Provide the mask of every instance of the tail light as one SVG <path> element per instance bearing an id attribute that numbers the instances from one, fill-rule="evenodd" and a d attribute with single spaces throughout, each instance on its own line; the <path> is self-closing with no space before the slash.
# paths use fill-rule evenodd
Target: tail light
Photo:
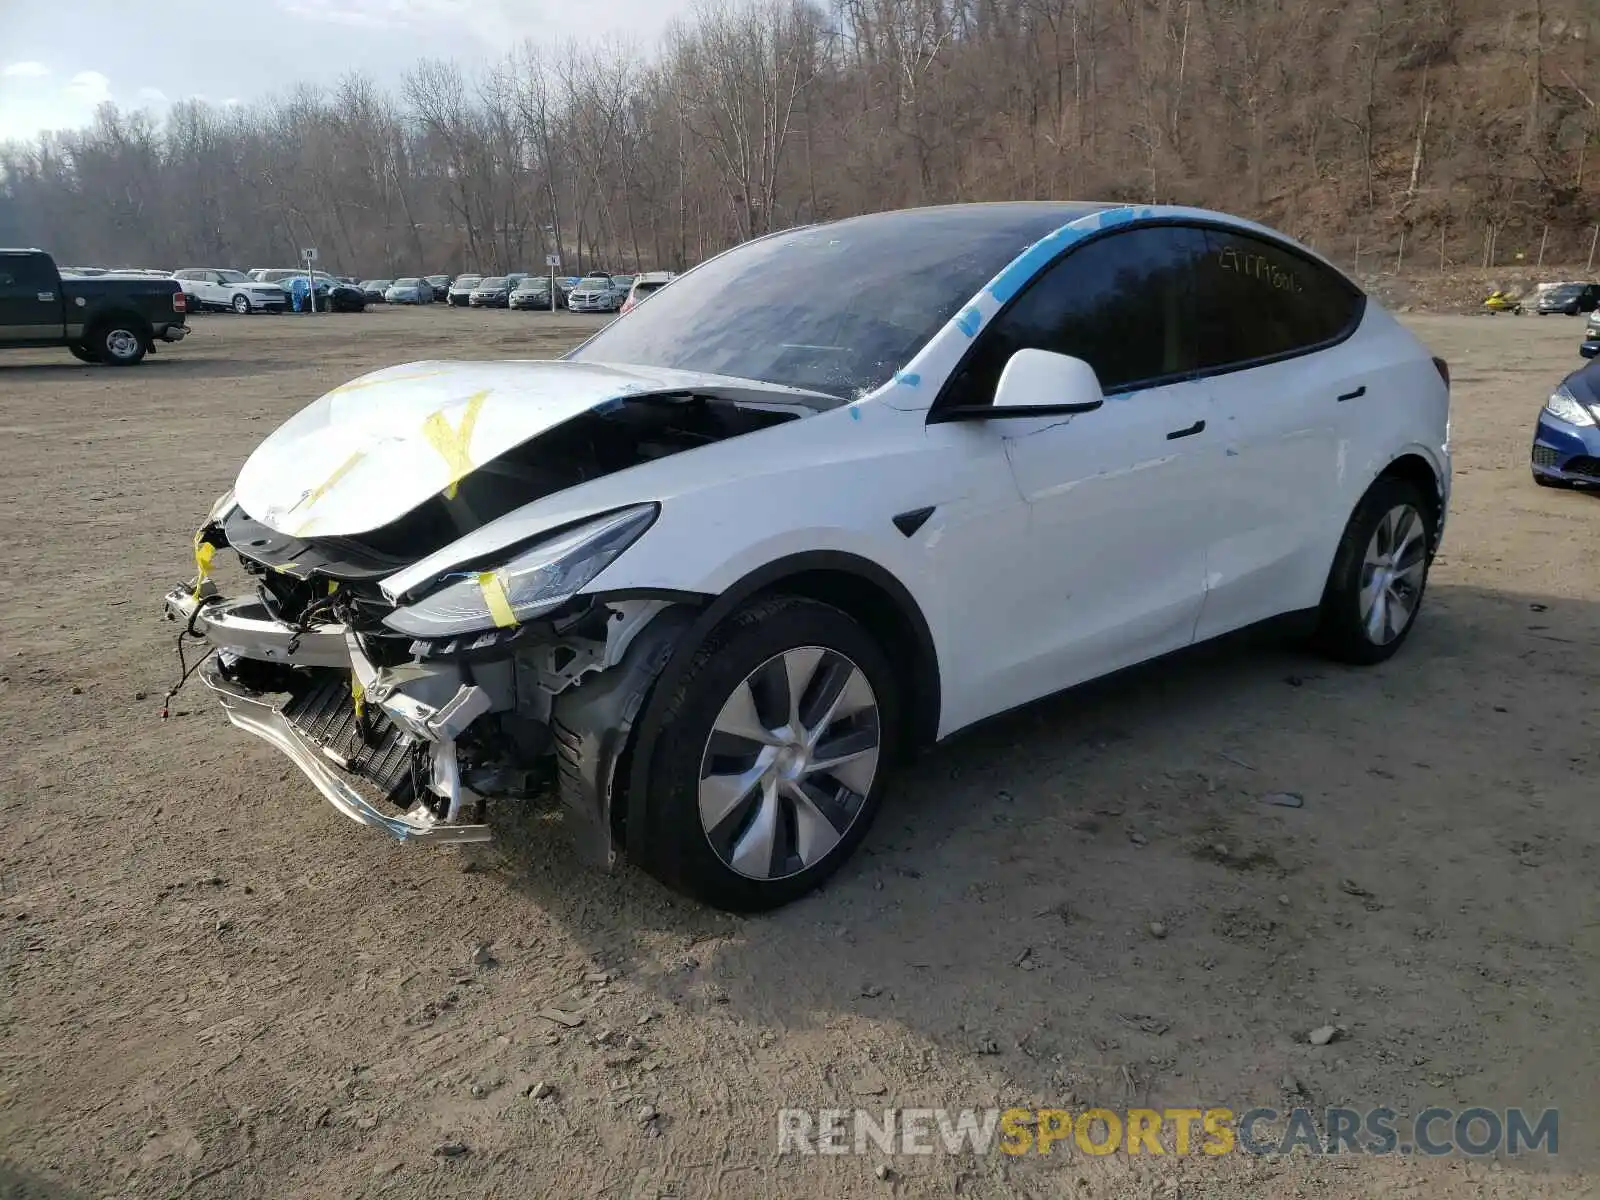
<path id="1" fill-rule="evenodd" d="M 187 313 L 187 296 L 185 292 L 180 289 L 173 293 L 172 303 L 174 312 L 181 313 Z"/>
<path id="2" fill-rule="evenodd" d="M 1432 361 L 1446 387 L 1449 388 L 1451 380 L 1449 365 L 1445 360 L 1439 357 L 1433 357 Z"/>

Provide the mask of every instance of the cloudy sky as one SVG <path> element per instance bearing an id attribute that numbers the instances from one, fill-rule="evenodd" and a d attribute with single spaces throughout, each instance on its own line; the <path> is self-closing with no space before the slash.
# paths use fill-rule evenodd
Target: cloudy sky
<path id="1" fill-rule="evenodd" d="M 42 130 L 83 125 L 102 101 L 160 112 L 173 100 L 199 96 L 214 104 L 247 103 L 308 79 L 330 79 L 357 70 L 390 87 L 420 57 L 449 58 L 469 67 L 500 57 L 526 38 L 555 44 L 570 39 L 627 38 L 647 52 L 673 18 L 691 14 L 696 0 L 170 0 L 131 9 L 125 0 L 0 0 L 0 140 L 31 137 Z"/>

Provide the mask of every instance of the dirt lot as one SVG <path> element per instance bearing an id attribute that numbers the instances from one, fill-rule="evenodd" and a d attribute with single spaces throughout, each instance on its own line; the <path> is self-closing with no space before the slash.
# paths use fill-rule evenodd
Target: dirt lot
<path id="1" fill-rule="evenodd" d="M 430 309 L 323 318 L 196 318 L 193 338 L 133 371 L 78 367 L 62 350 L 0 359 L 5 574 L 0 583 L 0 796 L 6 826 L 0 851 L 0 1194 L 50 1196 L 1160 1196 L 1594 1195 L 1600 1109 L 1595 688 L 1600 681 L 1600 498 L 1535 489 L 1525 466 L 1534 410 L 1576 359 L 1576 321 L 1417 316 L 1414 326 L 1456 370 L 1457 499 L 1420 627 L 1398 659 L 1375 671 L 1337 669 L 1278 646 L 1214 648 L 1041 706 L 941 747 L 902 780 L 863 852 L 825 891 L 777 915 L 741 921 L 689 906 L 631 870 L 604 877 L 575 866 L 553 813 L 537 816 L 514 846 L 467 852 L 405 850 L 338 818 L 271 749 L 228 727 L 197 685 L 157 718 L 177 663 L 158 597 L 188 575 L 191 529 L 260 438 L 314 395 L 369 368 L 427 357 L 542 356 L 594 326 L 575 317 Z M 1542 1161 L 1225 1159 L 896 1157 L 809 1158 L 776 1155 L 779 1107 L 1025 1104 L 1286 1107 L 1309 1104 L 1561 1107 L 1559 1170 Z M 1309 1046 L 1305 1032 L 1326 1023 L 1347 1027 L 1330 1046 Z M 583 1018 L 570 1029 L 535 1015 L 553 1006 Z M 1304 797 L 1297 809 L 1262 801 L 1285 790 Z"/>

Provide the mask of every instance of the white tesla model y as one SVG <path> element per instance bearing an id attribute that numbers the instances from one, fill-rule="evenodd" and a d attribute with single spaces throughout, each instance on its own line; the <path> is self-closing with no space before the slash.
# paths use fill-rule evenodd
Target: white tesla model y
<path id="1" fill-rule="evenodd" d="M 1445 518 L 1450 481 L 1448 368 L 1326 260 L 1264 227 L 1204 210 L 1004 202 L 881 213 L 767 235 L 704 263 L 558 361 L 415 362 L 366 375 L 321 397 L 266 438 L 197 533 L 197 577 L 167 596 L 167 613 L 213 651 L 202 676 L 235 724 L 277 745 L 341 813 L 410 842 L 486 841 L 508 806 L 554 787 L 583 848 L 605 865 L 622 853 L 673 886 L 728 909 L 770 908 L 815 887 L 861 843 L 901 758 L 974 722 L 1064 688 L 1281 614 L 1306 614 L 1323 649 L 1348 663 L 1377 663 L 1397 651 L 1414 623 Z M 233 549 L 249 583 L 229 596 L 210 575 L 220 549 Z"/>

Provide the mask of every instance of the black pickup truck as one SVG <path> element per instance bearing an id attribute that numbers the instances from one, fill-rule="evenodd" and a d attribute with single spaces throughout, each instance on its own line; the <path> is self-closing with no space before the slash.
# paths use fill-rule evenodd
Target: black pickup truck
<path id="1" fill-rule="evenodd" d="M 187 300 L 179 282 L 170 278 L 109 274 L 94 276 L 61 275 L 50 255 L 38 250 L 0 249 L 0 349 L 64 346 L 82 362 L 127 365 L 139 363 L 158 341 L 177 342 L 187 335 Z"/>

